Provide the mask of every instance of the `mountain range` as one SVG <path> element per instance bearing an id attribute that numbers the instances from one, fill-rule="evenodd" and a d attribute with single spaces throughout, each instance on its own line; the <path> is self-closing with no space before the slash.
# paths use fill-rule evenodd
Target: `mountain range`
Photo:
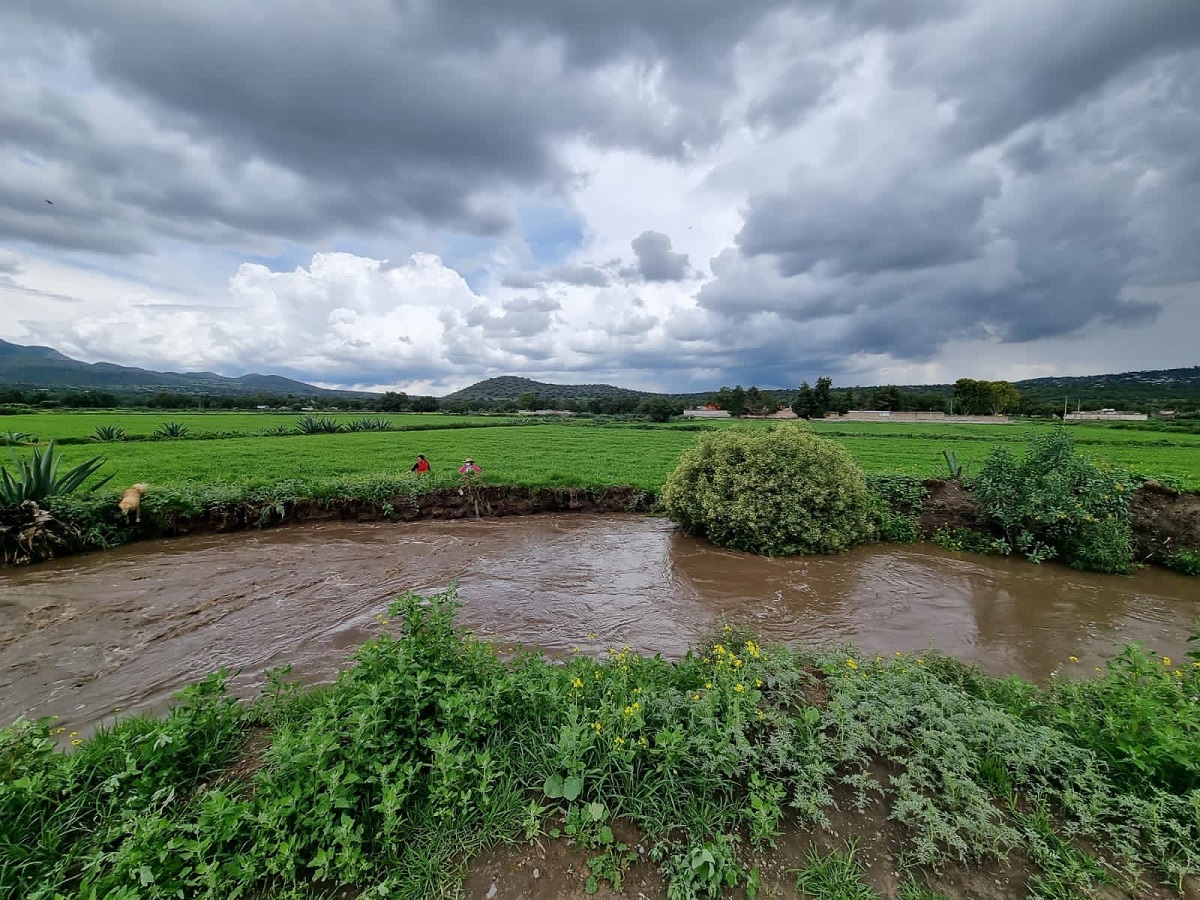
<path id="1" fill-rule="evenodd" d="M 285 396 L 342 398 L 347 397 L 371 398 L 377 395 L 362 392 L 331 390 L 275 375 L 250 374 L 232 378 L 209 372 L 161 372 L 103 362 L 89 364 L 71 358 L 49 347 L 20 345 L 0 340 L 0 385 L 24 389 L 91 390 L 124 393 L 143 393 L 166 392 L 241 396 L 259 394 Z"/>
<path id="2" fill-rule="evenodd" d="M 28 389 L 89 390 L 139 394 L 166 392 L 243 396 L 258 394 L 315 398 L 377 398 L 379 394 L 327 389 L 276 375 L 249 374 L 233 378 L 210 372 L 160 372 L 102 362 L 89 364 L 71 358 L 49 347 L 21 345 L 0 340 L 0 386 Z M 1013 383 L 1022 392 L 1046 403 L 1068 398 L 1070 403 L 1142 404 L 1175 405 L 1192 408 L 1200 406 L 1200 366 L 1193 367 L 1084 376 L 1035 378 Z M 688 402 L 703 402 L 712 392 L 662 395 L 604 384 L 557 385 L 514 376 L 489 378 L 441 398 L 443 402 L 515 400 L 528 391 L 545 399 L 578 400 L 626 396 L 638 397 L 667 396 Z M 954 385 L 898 385 L 903 391 L 951 394 Z M 791 401 L 795 388 L 772 389 L 780 400 Z M 856 392 L 872 390 L 871 386 L 853 386 Z"/>

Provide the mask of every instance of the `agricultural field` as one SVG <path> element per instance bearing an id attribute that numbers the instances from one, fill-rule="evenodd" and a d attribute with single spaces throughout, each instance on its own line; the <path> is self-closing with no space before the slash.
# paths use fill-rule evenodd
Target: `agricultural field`
<path id="1" fill-rule="evenodd" d="M 684 449 L 692 445 L 706 428 L 730 426 L 604 425 L 587 422 L 463 428 L 471 417 L 395 416 L 396 420 L 415 420 L 425 428 L 441 422 L 448 427 L 434 430 L 250 437 L 264 417 L 243 413 L 241 426 L 249 436 L 199 441 L 184 440 L 63 445 L 67 465 L 102 454 L 116 483 L 199 484 L 214 482 L 254 484 L 405 473 L 418 452 L 427 454 L 437 473 L 452 471 L 469 454 L 484 468 L 484 482 L 532 486 L 585 486 L 633 485 L 651 492 L 658 489 Z M 953 451 L 961 464 L 980 465 L 993 445 L 1003 443 L 1018 453 L 1033 429 L 1016 426 L 932 426 L 818 423 L 815 430 L 844 445 L 869 472 L 914 474 L 928 478 L 946 474 L 942 450 Z M 1156 434 L 1095 428 L 1071 429 L 1082 453 L 1101 463 L 1128 468 L 1140 475 L 1166 480 L 1189 490 L 1200 490 L 1200 435 L 1177 435 L 1166 438 Z M 40 416 L 51 428 L 42 428 L 43 437 L 58 427 L 53 416 Z M 238 431 L 237 416 L 226 414 L 227 430 Z"/>
<path id="2" fill-rule="evenodd" d="M 150 436 L 161 426 L 168 423 L 180 423 L 192 434 L 239 432 L 249 434 L 285 427 L 294 428 L 298 419 L 309 414 L 330 419 L 345 425 L 364 418 L 386 420 L 393 428 L 412 427 L 427 427 L 450 423 L 494 423 L 503 419 L 484 416 L 447 416 L 435 413 L 333 412 L 329 413 L 227 412 L 187 413 L 168 411 L 136 412 L 130 411 L 34 413 L 0 417 L 0 433 L 21 432 L 34 435 L 41 441 L 88 438 L 100 427 L 115 427 L 123 429 L 128 436 Z"/>

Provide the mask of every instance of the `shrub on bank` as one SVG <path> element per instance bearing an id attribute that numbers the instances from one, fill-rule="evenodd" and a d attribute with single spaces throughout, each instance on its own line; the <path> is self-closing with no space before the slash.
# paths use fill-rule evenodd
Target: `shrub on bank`
<path id="1" fill-rule="evenodd" d="M 1112 573 L 1128 573 L 1132 568 L 1132 531 L 1129 511 L 1130 497 L 1137 484 L 1130 475 L 1107 470 L 1076 453 L 1071 433 L 1062 428 L 1033 437 L 1023 458 L 1017 459 L 1002 445 L 992 450 L 975 481 L 974 492 L 985 514 L 1001 527 L 1011 547 L 1036 562 L 1059 556 L 1074 568 Z"/>
<path id="2" fill-rule="evenodd" d="M 689 533 L 703 536 L 718 545 L 768 556 L 842 551 L 874 535 L 873 503 L 864 472 L 845 449 L 796 425 L 764 430 L 731 429 L 705 434 L 694 447 L 684 452 L 675 471 L 666 480 L 660 498 L 665 511 Z"/>

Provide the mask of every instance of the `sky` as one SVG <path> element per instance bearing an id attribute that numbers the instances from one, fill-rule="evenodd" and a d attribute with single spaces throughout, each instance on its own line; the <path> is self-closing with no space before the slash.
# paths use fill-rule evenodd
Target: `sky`
<path id="1" fill-rule="evenodd" d="M 1077 375 L 1200 365 L 1200 3 L 1190 0 L 498 0 L 205 0 L 5 0 L 0 22 L 0 339 L 51 346 L 72 357 L 166 370 L 281 374 L 324 386 L 443 394 L 496 374 L 677 392 L 737 384 L 787 388 L 828 374 L 840 385 Z"/>

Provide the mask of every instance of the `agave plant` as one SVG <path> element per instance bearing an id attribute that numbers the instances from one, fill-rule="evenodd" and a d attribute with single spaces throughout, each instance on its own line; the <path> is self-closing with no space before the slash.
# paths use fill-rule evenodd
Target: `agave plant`
<path id="1" fill-rule="evenodd" d="M 36 443 L 37 439 L 36 435 L 19 431 L 10 431 L 8 432 L 0 433 L 0 444 L 11 446 L 22 446 Z"/>
<path id="2" fill-rule="evenodd" d="M 60 473 L 61 454 L 55 451 L 53 441 L 46 449 L 34 448 L 32 460 L 14 459 L 15 471 L 11 475 L 7 468 L 0 467 L 0 504 L 7 506 L 20 504 L 29 501 L 39 502 L 51 496 L 71 493 L 77 490 L 103 466 L 104 460 L 100 457 L 95 457 L 68 470 Z M 114 476 L 110 475 L 90 487 L 88 491 L 94 491 L 108 482 Z"/>
<path id="3" fill-rule="evenodd" d="M 960 464 L 954 451 L 941 450 L 946 462 L 950 478 L 952 480 L 958 481 L 968 476 L 971 465 L 969 461 L 964 465 Z"/>
<path id="4" fill-rule="evenodd" d="M 92 436 L 92 440 L 98 442 L 114 442 L 123 441 L 126 436 L 125 429 L 119 426 L 107 425 L 100 425 L 95 428 Z"/>
<path id="5" fill-rule="evenodd" d="M 187 437 L 189 433 L 188 427 L 178 422 L 164 422 L 154 431 L 154 437 L 161 439 L 179 439 Z"/>
<path id="6" fill-rule="evenodd" d="M 258 432 L 262 436 L 285 436 L 293 433 L 290 427 L 283 425 L 276 426 L 262 429 Z"/>
<path id="7" fill-rule="evenodd" d="M 393 430 L 390 422 L 385 419 L 378 417 L 368 417 L 355 420 L 348 425 L 348 429 L 352 432 L 387 431 Z"/>
<path id="8" fill-rule="evenodd" d="M 297 418 L 296 429 L 302 434 L 339 433 L 345 430 L 344 426 L 331 418 L 308 415 Z"/>

